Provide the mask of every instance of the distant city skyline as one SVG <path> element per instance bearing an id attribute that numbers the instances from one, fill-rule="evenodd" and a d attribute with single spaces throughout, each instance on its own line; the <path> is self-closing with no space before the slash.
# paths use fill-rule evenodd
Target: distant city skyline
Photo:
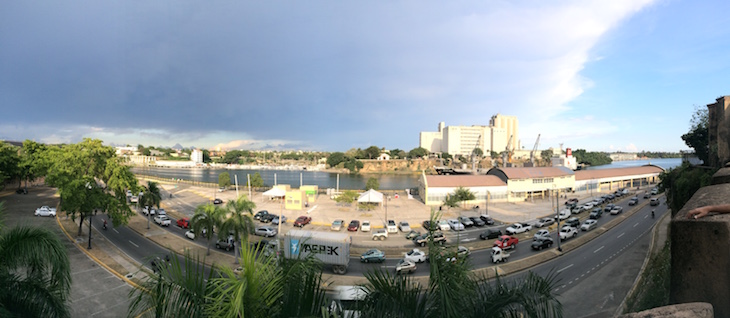
<path id="1" fill-rule="evenodd" d="M 344 151 L 372 146 L 409 150 L 419 146 L 419 132 L 432 131 L 439 121 L 456 126 L 488 125 L 491 115 L 499 113 L 519 117 L 521 146 L 528 149 L 540 133 L 540 149 L 559 147 L 611 152 L 666 151 L 689 150 L 680 137 L 689 130 L 692 113 L 728 93 L 725 79 L 730 32 L 723 20 L 711 18 L 730 9 L 730 3 L 716 0 L 697 2 L 683 0 L 495 1 L 432 2 L 378 1 L 364 3 L 300 2 L 191 2 L 166 0 L 150 2 L 71 2 L 8 2 L 0 12 L 0 125 L 0 140 L 33 140 L 46 143 L 76 143 L 86 137 L 100 139 L 110 145 L 193 146 L 204 149 Z"/>

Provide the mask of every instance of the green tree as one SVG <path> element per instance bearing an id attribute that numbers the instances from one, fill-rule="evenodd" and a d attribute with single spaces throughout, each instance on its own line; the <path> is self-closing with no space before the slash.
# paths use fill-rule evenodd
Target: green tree
<path id="1" fill-rule="evenodd" d="M 19 166 L 21 173 L 22 179 L 25 180 L 25 188 L 27 189 L 28 182 L 46 174 L 48 166 L 48 162 L 44 159 L 42 154 L 46 149 L 45 145 L 29 140 L 25 140 L 21 149 Z"/>
<path id="2" fill-rule="evenodd" d="M 543 162 L 547 165 L 550 164 L 552 156 L 553 156 L 553 151 L 549 149 L 547 150 L 545 150 L 541 151 L 541 158 Z"/>
<path id="3" fill-rule="evenodd" d="M 429 153 L 430 152 L 426 149 L 421 147 L 417 147 L 409 151 L 408 156 L 413 159 L 424 157 L 428 155 Z"/>
<path id="4" fill-rule="evenodd" d="M 239 244 L 235 250 L 235 262 L 238 263 L 241 246 L 248 245 L 248 236 L 254 232 L 255 228 L 252 216 L 256 205 L 253 201 L 250 201 L 244 194 L 235 200 L 229 201 L 226 206 L 229 213 L 230 213 L 230 217 L 224 220 L 221 225 L 221 233 L 234 233 L 236 240 Z"/>
<path id="5" fill-rule="evenodd" d="M 71 281 L 70 264 L 65 247 L 56 234 L 46 229 L 26 226 L 19 226 L 6 231 L 0 221 L 0 287 L 0 317 L 71 317 L 67 302 L 70 292 Z M 0 202 L 0 215 L 4 214 L 4 202 Z"/>
<path id="6" fill-rule="evenodd" d="M 346 157 L 344 153 L 340 152 L 334 152 L 329 155 L 327 159 L 327 164 L 331 167 L 335 167 L 341 163 L 342 162 L 346 161 Z"/>
<path id="7" fill-rule="evenodd" d="M 695 111 L 690 122 L 690 128 L 689 132 L 681 136 L 682 139 L 688 147 L 693 148 L 697 157 L 707 165 L 711 164 L 709 141 L 709 110 L 705 107 L 695 106 Z"/>
<path id="8" fill-rule="evenodd" d="M 499 158 L 499 153 L 495 151 L 490 151 L 490 158 L 491 156 L 492 160 L 494 160 L 498 158 Z"/>
<path id="9" fill-rule="evenodd" d="M 227 187 L 231 185 L 231 178 L 229 173 L 227 172 L 223 172 L 219 174 L 218 179 L 218 183 L 219 187 Z"/>
<path id="10" fill-rule="evenodd" d="M 255 188 L 259 188 L 264 187 L 264 182 L 259 172 L 256 172 L 251 178 L 251 187 Z"/>
<path id="11" fill-rule="evenodd" d="M 660 179 L 659 188 L 665 193 L 667 203 L 672 211 L 679 211 L 686 204 L 696 191 L 705 186 L 711 185 L 713 174 L 719 169 L 715 168 L 708 169 L 701 167 L 695 167 L 685 162 L 681 166 L 671 169 L 665 171 L 660 174 Z"/>
<path id="12" fill-rule="evenodd" d="M 407 153 L 400 149 L 396 148 L 389 151 L 390 154 L 393 159 L 402 159 L 406 157 L 407 155 Z"/>
<path id="13" fill-rule="evenodd" d="M 347 203 L 349 204 L 354 202 L 358 199 L 359 195 L 356 191 L 350 190 L 346 190 L 335 198 L 334 200 L 339 203 Z"/>
<path id="14" fill-rule="evenodd" d="M 202 151 L 203 155 L 203 163 L 208 163 L 212 162 L 212 160 L 210 156 L 210 151 L 206 149 L 205 149 Z"/>
<path id="15" fill-rule="evenodd" d="M 191 227 L 197 238 L 202 235 L 205 229 L 207 243 L 207 255 L 210 255 L 210 242 L 213 237 L 214 229 L 220 225 L 222 220 L 225 215 L 226 211 L 218 206 L 208 203 L 209 204 L 200 205 L 195 209 L 195 213 L 191 219 Z M 227 235 L 227 233 L 223 233 L 223 235 Z"/>
<path id="16" fill-rule="evenodd" d="M 573 151 L 573 155 L 576 159 L 577 163 L 590 165 L 595 166 L 609 164 L 613 161 L 607 154 L 600 152 L 588 152 L 584 149 L 577 149 Z"/>
<path id="17" fill-rule="evenodd" d="M 14 177 L 18 177 L 20 174 L 19 163 L 20 165 L 21 160 L 18 154 L 18 148 L 9 144 L 4 142 L 0 142 L 0 184 L 2 184 L 7 180 Z"/>
<path id="18" fill-rule="evenodd" d="M 344 168 L 348 169 L 352 173 L 358 172 L 359 170 L 363 168 L 364 164 L 360 161 L 352 158 L 348 158 L 348 159 L 344 164 Z"/>
<path id="19" fill-rule="evenodd" d="M 81 143 L 65 145 L 58 147 L 50 147 L 43 153 L 43 157 L 50 162 L 45 180 L 47 184 L 57 188 L 60 196 L 60 208 L 71 216 L 72 220 L 80 219 L 78 235 L 80 236 L 84 218 L 91 215 L 96 211 L 108 214 L 116 224 L 126 224 L 133 213 L 128 205 L 125 191 L 129 189 L 136 193 L 139 189 L 137 179 L 120 157 L 115 156 L 115 150 L 111 147 L 103 146 L 101 140 L 85 138 Z"/>
<path id="20" fill-rule="evenodd" d="M 441 154 L 441 158 L 448 160 L 454 159 L 453 158 L 453 156 L 447 152 L 445 152 Z"/>
<path id="21" fill-rule="evenodd" d="M 377 146 L 371 146 L 364 150 L 364 157 L 368 159 L 371 159 L 376 158 L 380 155 L 381 151 Z"/>
<path id="22" fill-rule="evenodd" d="M 160 190 L 156 182 L 148 181 L 146 186 L 144 187 L 143 192 L 140 203 L 142 206 L 146 206 L 150 208 L 155 207 L 160 208 L 161 199 L 161 195 Z M 150 227 L 150 219 L 151 213 L 147 213 L 147 229 L 151 228 Z"/>
<path id="23" fill-rule="evenodd" d="M 472 154 L 474 156 L 478 158 L 480 158 L 482 157 L 484 153 L 482 149 L 478 147 L 477 147 L 473 149 Z"/>
<path id="24" fill-rule="evenodd" d="M 369 190 L 371 189 L 375 190 L 379 190 L 379 182 L 377 178 L 371 177 L 367 180 L 365 190 Z"/>

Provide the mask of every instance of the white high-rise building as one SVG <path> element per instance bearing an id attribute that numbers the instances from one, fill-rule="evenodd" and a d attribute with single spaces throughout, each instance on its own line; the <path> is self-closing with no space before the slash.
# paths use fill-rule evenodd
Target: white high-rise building
<path id="1" fill-rule="evenodd" d="M 198 163 L 203 163 L 203 153 L 202 151 L 197 149 L 193 149 L 190 156 L 191 161 L 192 161 L 197 164 Z"/>
<path id="2" fill-rule="evenodd" d="M 420 132 L 419 146 L 428 150 L 432 153 L 448 153 L 452 155 L 462 155 L 467 156 L 471 154 L 475 148 L 480 148 L 486 156 L 492 151 L 503 152 L 506 148 L 509 141 L 512 150 L 518 150 L 520 146 L 518 132 L 518 122 L 516 116 L 506 116 L 498 114 L 492 117 L 489 126 L 480 125 L 464 126 L 446 126 L 444 122 L 439 123 L 437 132 Z"/>

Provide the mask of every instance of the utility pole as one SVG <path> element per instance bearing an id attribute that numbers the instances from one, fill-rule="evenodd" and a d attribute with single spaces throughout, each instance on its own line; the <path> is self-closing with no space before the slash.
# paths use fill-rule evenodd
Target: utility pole
<path id="1" fill-rule="evenodd" d="M 556 191 L 556 216 L 557 222 L 558 228 L 557 226 L 558 231 L 557 240 L 558 245 L 557 250 L 560 252 L 562 252 L 560 236 L 559 237 L 560 231 L 560 226 L 559 207 L 559 198 L 560 192 L 558 188 Z"/>

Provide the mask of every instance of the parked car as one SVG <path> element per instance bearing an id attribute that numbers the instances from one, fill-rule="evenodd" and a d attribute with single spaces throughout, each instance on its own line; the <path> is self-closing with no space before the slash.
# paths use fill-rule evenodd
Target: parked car
<path id="1" fill-rule="evenodd" d="M 537 221 L 535 225 L 537 226 L 535 227 L 542 227 L 549 226 L 555 223 L 555 219 L 550 217 L 546 217 Z"/>
<path id="2" fill-rule="evenodd" d="M 270 237 L 276 236 L 277 232 L 275 228 L 267 226 L 261 226 L 256 228 L 254 234 L 259 236 Z"/>
<path id="3" fill-rule="evenodd" d="M 461 231 L 465 229 L 464 225 L 461 223 L 456 219 L 449 219 L 447 221 L 449 225 L 451 230 L 456 231 Z"/>
<path id="4" fill-rule="evenodd" d="M 544 248 L 549 248 L 551 247 L 553 243 L 553 239 L 550 237 L 540 237 L 540 238 L 533 241 L 531 245 L 532 249 L 536 250 L 540 250 Z"/>
<path id="5" fill-rule="evenodd" d="M 620 214 L 623 210 L 624 209 L 620 206 L 615 206 L 610 212 L 610 214 L 615 215 Z"/>
<path id="6" fill-rule="evenodd" d="M 458 216 L 458 221 L 466 227 L 472 227 L 474 224 L 469 218 L 464 216 L 460 216 L 459 218 Z"/>
<path id="7" fill-rule="evenodd" d="M 377 249 L 370 249 L 361 255 L 360 260 L 365 263 L 374 262 L 376 262 L 381 263 L 385 261 L 385 253 Z"/>
<path id="8" fill-rule="evenodd" d="M 576 227 L 577 228 L 580 224 L 580 219 L 576 217 L 571 217 L 573 218 L 570 218 L 565 221 L 565 225 L 567 225 L 572 227 Z"/>
<path id="9" fill-rule="evenodd" d="M 559 235 L 561 241 L 565 240 L 569 238 L 573 238 L 577 236 L 578 232 L 574 227 L 569 226 L 565 226 L 560 230 Z"/>
<path id="10" fill-rule="evenodd" d="M 572 214 L 571 210 L 565 209 L 560 211 L 558 216 L 559 220 L 563 220 L 569 218 Z"/>
<path id="11" fill-rule="evenodd" d="M 406 237 L 404 238 L 411 240 L 421 235 L 420 231 L 412 230 L 404 236 Z"/>
<path id="12" fill-rule="evenodd" d="M 537 240 L 541 238 L 548 237 L 550 237 L 550 232 L 546 229 L 541 229 L 534 234 L 533 239 L 533 240 Z"/>
<path id="13" fill-rule="evenodd" d="M 35 210 L 34 215 L 37 216 L 46 216 L 55 217 L 56 215 L 56 208 L 51 208 L 48 206 L 43 206 Z"/>
<path id="14" fill-rule="evenodd" d="M 388 220 L 387 223 L 386 228 L 389 233 L 397 233 L 398 231 L 398 229 L 394 220 Z"/>
<path id="15" fill-rule="evenodd" d="M 336 219 L 331 225 L 331 230 L 336 231 L 340 231 L 342 228 L 344 221 L 345 220 L 340 219 Z"/>
<path id="16" fill-rule="evenodd" d="M 650 201 L 650 205 L 652 206 L 656 206 L 659 205 L 660 202 L 658 198 L 652 198 Z"/>
<path id="17" fill-rule="evenodd" d="M 597 228 L 597 221 L 593 219 L 589 219 L 585 221 L 584 222 L 580 228 L 583 231 L 588 231 Z"/>
<path id="18" fill-rule="evenodd" d="M 396 264 L 395 271 L 396 274 L 407 273 L 411 273 L 415 272 L 417 268 L 415 263 L 411 261 L 403 259 L 404 260 L 401 260 Z"/>
<path id="19" fill-rule="evenodd" d="M 603 213 L 603 210 L 599 208 L 597 209 L 595 209 L 590 213 L 589 218 L 592 219 L 597 219 L 601 217 Z"/>
<path id="20" fill-rule="evenodd" d="M 223 200 L 218 198 L 217 198 L 213 200 L 213 204 L 218 205 L 218 204 L 222 204 L 223 202 Z"/>
<path id="21" fill-rule="evenodd" d="M 190 222 L 189 218 L 180 218 L 182 219 L 178 219 L 176 223 L 177 225 L 178 226 L 184 229 L 189 228 L 190 226 Z"/>
<path id="22" fill-rule="evenodd" d="M 616 195 L 614 194 L 607 194 L 607 199 L 610 200 L 614 200 L 616 197 Z"/>
<path id="23" fill-rule="evenodd" d="M 424 229 L 424 230 L 428 231 L 429 229 L 433 231 L 439 229 L 438 223 L 437 222 L 431 223 L 430 219 L 425 221 L 423 221 L 422 226 Z"/>
<path id="24" fill-rule="evenodd" d="M 484 221 L 478 217 L 470 217 L 469 219 L 471 220 L 474 225 L 474 226 L 478 227 L 482 227 L 486 225 L 485 221 Z"/>
<path id="25" fill-rule="evenodd" d="M 517 245 L 519 240 L 516 237 L 508 235 L 504 235 L 497 238 L 497 239 L 493 244 L 494 247 L 498 247 L 502 249 L 502 250 L 509 249 L 514 249 Z"/>
<path id="26" fill-rule="evenodd" d="M 278 225 L 281 220 L 282 224 L 285 224 L 287 220 L 286 216 L 280 215 L 282 216 L 277 216 L 279 215 L 275 216 L 274 216 L 271 222 L 272 224 L 277 225 Z"/>
<path id="27" fill-rule="evenodd" d="M 419 249 L 415 248 L 410 251 L 406 253 L 405 254 L 404 259 L 415 263 L 421 263 L 427 260 L 428 258 L 428 254 L 423 251 Z"/>
<path id="28" fill-rule="evenodd" d="M 493 225 L 495 223 L 493 219 L 489 216 L 485 214 L 483 214 L 478 217 L 488 225 Z"/>
<path id="29" fill-rule="evenodd" d="M 218 192 L 222 192 L 226 191 L 226 188 L 224 187 L 219 187 L 217 191 Z"/>
<path id="30" fill-rule="evenodd" d="M 489 229 L 480 234 L 479 237 L 484 240 L 488 239 L 492 239 L 497 238 L 503 234 L 501 230 L 499 229 Z"/>
<path id="31" fill-rule="evenodd" d="M 357 220 L 351 220 L 347 228 L 347 231 L 357 231 L 360 226 L 360 222 Z"/>
<path id="32" fill-rule="evenodd" d="M 371 228 L 370 221 L 365 220 L 365 221 L 362 222 L 360 230 L 363 232 L 369 232 Z"/>
<path id="33" fill-rule="evenodd" d="M 377 229 L 373 231 L 372 235 L 372 239 L 375 240 L 384 240 L 388 237 L 388 233 L 386 229 Z"/>
<path id="34" fill-rule="evenodd" d="M 311 217 L 305 216 L 301 216 L 297 218 L 294 223 L 293 226 L 302 228 L 304 226 L 310 223 L 311 221 Z"/>
<path id="35" fill-rule="evenodd" d="M 257 220 L 261 220 L 262 217 L 269 214 L 268 211 L 264 210 L 260 210 L 262 211 L 258 211 L 254 216 L 254 219 Z"/>
<path id="36" fill-rule="evenodd" d="M 277 216 L 273 214 L 270 213 L 270 214 L 265 215 L 261 217 L 260 221 L 264 223 L 269 223 L 273 222 L 273 221 Z"/>
<path id="37" fill-rule="evenodd" d="M 639 199 L 637 198 L 639 197 L 635 196 L 631 198 L 628 203 L 629 206 L 632 206 L 637 204 Z"/>
<path id="38" fill-rule="evenodd" d="M 576 198 L 572 198 L 568 199 L 565 203 L 565 205 L 574 204 L 576 204 L 580 201 Z"/>
<path id="39" fill-rule="evenodd" d="M 398 223 L 398 227 L 401 232 L 406 233 L 410 232 L 411 230 L 409 223 L 406 221 L 401 221 Z"/>
<path id="40" fill-rule="evenodd" d="M 449 224 L 447 220 L 439 220 L 438 225 L 438 229 L 442 231 L 447 231 L 451 229 L 451 225 Z"/>

